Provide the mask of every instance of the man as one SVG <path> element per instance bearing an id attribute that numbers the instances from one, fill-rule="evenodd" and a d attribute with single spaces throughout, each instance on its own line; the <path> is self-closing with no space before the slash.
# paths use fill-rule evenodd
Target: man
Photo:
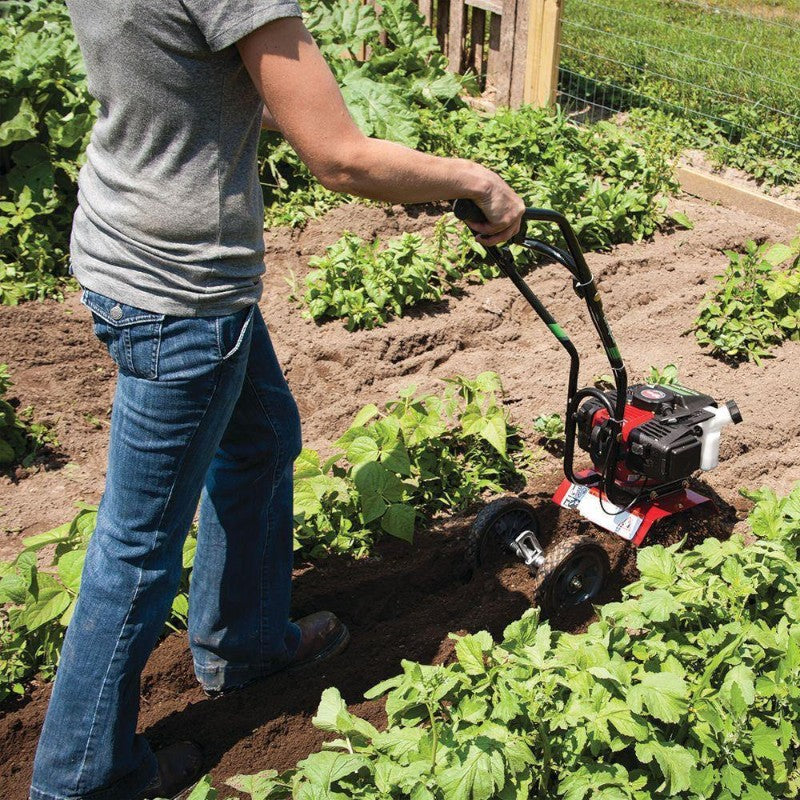
<path id="1" fill-rule="evenodd" d="M 173 795 L 196 779 L 202 766 L 199 750 L 186 742 L 154 754 L 136 729 L 141 671 L 162 630 L 180 577 L 182 543 L 200 501 L 198 543 L 190 595 L 189 635 L 197 677 L 209 695 L 229 691 L 280 670 L 317 662 L 341 651 L 347 643 L 347 629 L 330 613 L 320 612 L 295 623 L 289 621 L 292 556 L 292 463 L 301 446 L 299 417 L 258 308 L 263 267 L 263 209 L 255 152 L 264 108 L 316 177 L 329 189 L 400 204 L 471 197 L 490 220 L 473 226 L 487 245 L 509 239 L 519 228 L 524 203 L 497 175 L 474 163 L 425 155 L 393 143 L 366 138 L 353 123 L 331 73 L 302 22 L 296 0 L 126 0 L 120 3 L 70 0 L 70 13 L 86 61 L 89 87 L 101 106 L 81 176 L 71 246 L 72 268 L 101 339 L 120 368 L 112 418 L 106 487 L 84 569 L 80 596 L 67 636 L 34 767 L 31 800 L 120 800 Z"/>

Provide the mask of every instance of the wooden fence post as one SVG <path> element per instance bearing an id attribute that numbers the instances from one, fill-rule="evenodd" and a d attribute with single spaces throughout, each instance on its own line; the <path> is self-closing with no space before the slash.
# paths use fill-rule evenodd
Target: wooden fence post
<path id="1" fill-rule="evenodd" d="M 557 91 L 560 48 L 561 19 L 564 0 L 529 0 L 528 29 L 524 95 L 524 102 L 539 106 L 550 106 L 555 102 Z"/>

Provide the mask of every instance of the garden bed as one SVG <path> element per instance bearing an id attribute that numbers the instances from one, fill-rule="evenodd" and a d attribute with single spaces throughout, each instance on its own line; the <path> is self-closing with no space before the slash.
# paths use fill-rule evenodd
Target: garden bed
<path id="1" fill-rule="evenodd" d="M 184 635 L 173 635 L 160 645 L 146 670 L 141 723 L 156 743 L 187 735 L 203 743 L 216 780 L 268 767 L 287 768 L 319 745 L 323 735 L 309 723 L 323 689 L 335 684 L 360 713 L 380 722 L 381 704 L 360 702 L 364 689 L 397 672 L 401 657 L 434 663 L 450 656 L 449 631 L 488 629 L 497 635 L 529 605 L 532 587 L 525 569 L 512 565 L 468 579 L 462 556 L 470 514 L 436 522 L 411 548 L 399 541 L 383 541 L 372 558 L 356 562 L 342 557 L 297 566 L 295 608 L 297 615 L 322 607 L 337 611 L 353 630 L 353 645 L 339 661 L 306 676 L 276 677 L 231 698 L 207 702 L 194 683 Z M 318 327 L 287 300 L 287 276 L 303 283 L 308 261 L 348 228 L 364 237 L 430 230 L 437 217 L 435 211 L 342 207 L 299 232 L 277 231 L 268 234 L 268 275 L 262 307 L 304 419 L 305 444 L 323 450 L 363 404 L 387 400 L 411 382 L 426 390 L 438 388 L 442 378 L 494 369 L 504 380 L 507 407 L 533 444 L 532 421 L 539 413 L 563 412 L 567 364 L 563 351 L 507 281 L 498 279 L 481 286 L 465 286 L 461 295 L 421 307 L 379 329 L 350 333 L 337 321 Z M 795 391 L 800 342 L 787 342 L 761 368 L 748 362 L 735 368 L 708 357 L 688 335 L 700 301 L 727 262 L 722 250 L 740 247 L 747 238 L 787 241 L 793 232 L 749 216 L 687 199 L 673 204 L 693 220 L 695 228 L 659 235 L 651 242 L 617 247 L 613 252 L 588 256 L 631 376 L 637 378 L 653 367 L 675 362 L 686 385 L 739 403 L 745 423 L 725 432 L 721 466 L 707 478 L 724 511 L 719 517 L 689 517 L 659 532 L 662 540 L 675 541 L 687 532 L 695 540 L 706 531 L 724 538 L 746 509 L 737 487 L 767 485 L 784 492 L 800 477 L 800 401 Z M 20 536 L 48 529 L 70 517 L 74 500 L 98 500 L 102 486 L 114 372 L 100 345 L 93 340 L 87 314 L 73 294 L 64 305 L 50 302 L 0 309 L 4 362 L 9 363 L 16 395 L 36 408 L 38 419 L 53 422 L 61 445 L 57 459 L 0 481 L 0 556 L 7 558 L 18 552 Z M 40 686 L 0 720 L 0 792 L 10 800 L 25 798 L 35 743 L 49 690 Z M 609 370 L 564 270 L 549 265 L 537 268 L 528 279 L 586 356 L 582 382 Z M 547 501 L 558 480 L 558 460 L 544 454 L 526 492 L 543 513 L 544 528 L 559 537 L 584 524 Z M 636 574 L 630 554 L 613 541 L 614 578 L 603 600 L 611 599 Z M 584 615 L 557 621 L 560 626 L 576 631 L 587 623 Z"/>

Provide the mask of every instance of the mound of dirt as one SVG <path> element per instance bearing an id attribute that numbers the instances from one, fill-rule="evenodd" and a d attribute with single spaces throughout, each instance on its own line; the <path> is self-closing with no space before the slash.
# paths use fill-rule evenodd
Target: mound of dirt
<path id="1" fill-rule="evenodd" d="M 207 701 L 195 685 L 185 635 L 171 635 L 156 650 L 144 675 L 141 726 L 157 745 L 175 738 L 196 738 L 206 749 L 209 767 L 218 781 L 240 772 L 289 767 L 319 745 L 323 737 L 310 723 L 323 688 L 336 684 L 356 711 L 381 724 L 382 704 L 361 702 L 364 690 L 398 671 L 401 658 L 441 663 L 453 655 L 448 632 L 487 629 L 496 635 L 531 604 L 533 586 L 525 567 L 508 562 L 470 576 L 463 556 L 471 513 L 436 522 L 412 547 L 397 541 L 382 541 L 373 557 L 361 561 L 339 558 L 297 566 L 294 615 L 324 608 L 337 612 L 352 629 L 352 645 L 342 658 L 307 675 L 277 676 L 229 697 Z M 433 228 L 435 209 L 393 210 L 358 207 L 338 208 L 301 232 L 277 231 L 267 234 L 268 270 L 262 309 L 303 416 L 305 444 L 323 449 L 365 403 L 386 401 L 411 382 L 423 390 L 440 390 L 442 378 L 494 369 L 502 376 L 511 413 L 533 443 L 532 420 L 541 413 L 563 412 L 568 364 L 564 352 L 509 282 L 499 279 L 482 286 L 465 286 L 461 295 L 415 309 L 410 315 L 373 331 L 348 333 L 339 322 L 317 326 L 287 300 L 287 279 L 303 285 L 308 260 L 348 229 L 366 237 Z M 725 431 L 720 465 L 701 486 L 718 499 L 722 515 L 700 513 L 673 520 L 650 539 L 665 542 L 727 536 L 748 506 L 736 489 L 765 484 L 784 492 L 800 477 L 800 400 L 796 392 L 800 343 L 786 343 L 763 367 L 724 365 L 701 352 L 689 330 L 700 300 L 727 263 L 723 250 L 740 247 L 747 238 L 787 241 L 793 233 L 761 220 L 689 199 L 674 204 L 694 221 L 696 228 L 656 236 L 652 242 L 616 247 L 613 252 L 588 256 L 631 377 L 639 378 L 653 365 L 677 364 L 684 384 L 740 405 L 745 423 Z M 102 490 L 114 377 L 109 359 L 92 336 L 88 314 L 73 294 L 64 304 L 46 303 L 0 309 L 3 343 L 0 361 L 8 363 L 22 404 L 34 404 L 39 419 L 53 422 L 67 463 L 36 470 L 19 480 L 0 479 L 0 558 L 18 552 L 20 536 L 48 529 L 70 517 L 74 500 L 97 500 Z M 33 754 L 50 689 L 38 686 L 26 700 L 0 717 L 0 796 L 14 800 L 25 799 Z M 528 280 L 583 353 L 582 384 L 609 370 L 585 312 L 562 268 L 546 264 L 530 272 Z M 540 512 L 545 538 L 590 531 L 590 527 L 548 501 L 559 479 L 557 458 L 545 454 L 526 494 Z M 612 578 L 601 601 L 611 600 L 636 575 L 633 554 L 619 541 L 606 537 L 612 560 Z M 553 621 L 562 629 L 580 630 L 590 621 L 586 611 Z"/>

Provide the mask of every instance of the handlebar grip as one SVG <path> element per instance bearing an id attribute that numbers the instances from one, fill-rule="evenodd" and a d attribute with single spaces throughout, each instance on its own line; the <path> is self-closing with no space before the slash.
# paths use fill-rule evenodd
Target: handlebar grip
<path id="1" fill-rule="evenodd" d="M 485 215 L 476 203 L 470 199 L 463 198 L 455 200 L 453 207 L 453 213 L 459 220 L 483 223 L 488 221 Z"/>
<path id="2" fill-rule="evenodd" d="M 471 199 L 462 198 L 454 201 L 453 208 L 453 213 L 459 220 L 464 221 L 484 223 L 488 221 L 485 215 L 478 205 Z M 526 235 L 526 221 L 524 217 L 521 221 L 520 231 L 509 241 L 512 243 L 522 243 Z"/>

